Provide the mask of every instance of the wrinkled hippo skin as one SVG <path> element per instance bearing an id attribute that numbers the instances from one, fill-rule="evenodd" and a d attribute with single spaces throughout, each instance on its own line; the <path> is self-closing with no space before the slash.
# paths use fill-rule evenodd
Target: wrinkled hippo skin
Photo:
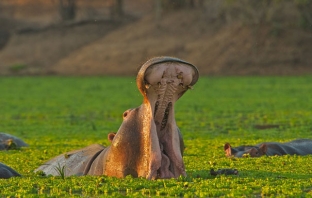
<path id="1" fill-rule="evenodd" d="M 131 174 L 134 177 L 141 177 L 149 179 L 166 178 L 174 178 L 186 175 L 183 159 L 182 160 L 184 145 L 182 136 L 176 124 L 174 113 L 174 104 L 181 96 L 197 82 L 199 76 L 197 68 L 191 64 L 179 59 L 170 57 L 157 57 L 146 62 L 139 70 L 136 81 L 139 90 L 143 96 L 143 103 L 139 107 L 127 110 L 123 114 L 123 121 L 119 129 L 116 134 L 112 133 L 108 134 L 108 138 L 112 146 L 106 147 L 96 144 L 58 156 L 52 159 L 34 171 L 42 171 L 47 175 L 60 175 L 58 170 L 61 166 L 65 168 L 65 176 L 76 175 L 106 175 L 121 178 Z"/>
<path id="2" fill-rule="evenodd" d="M 22 140 L 12 135 L 4 133 L 0 133 L 0 150 L 5 150 L 16 149 L 22 147 L 28 147 L 28 144 L 27 144 Z"/>
<path id="3" fill-rule="evenodd" d="M 312 154 L 312 140 L 308 139 L 297 139 L 292 141 L 284 143 L 272 142 L 266 142 L 258 144 L 254 146 L 241 146 L 233 148 L 231 146 L 228 142 L 224 146 L 224 150 L 226 154 L 227 157 L 233 156 L 236 157 L 243 157 L 247 155 L 247 156 L 254 157 L 259 157 L 265 155 L 269 156 L 278 155 L 288 155 L 286 154 L 293 155 L 305 155 Z"/>
<path id="4" fill-rule="evenodd" d="M 6 165 L 2 163 L 0 163 L 0 179 L 7 179 L 11 177 L 22 176 L 18 173 L 13 169 Z"/>

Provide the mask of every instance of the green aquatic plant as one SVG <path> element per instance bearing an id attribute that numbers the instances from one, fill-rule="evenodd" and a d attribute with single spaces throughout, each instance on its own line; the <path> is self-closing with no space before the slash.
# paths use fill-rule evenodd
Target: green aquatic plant
<path id="1" fill-rule="evenodd" d="M 58 164 L 55 168 L 55 169 L 59 175 L 62 179 L 65 179 L 66 175 L 65 173 L 66 169 L 65 165 Z"/>
<path id="2" fill-rule="evenodd" d="M 0 197 L 162 197 L 166 196 L 193 197 L 312 197 L 312 156 L 265 156 L 258 158 L 227 158 L 222 148 L 227 141 L 234 146 L 246 144 L 252 145 L 267 141 L 285 142 L 298 138 L 312 138 L 311 130 L 312 122 L 312 76 L 280 77 L 206 77 L 202 76 L 192 90 L 188 91 L 175 105 L 175 118 L 185 141 L 184 161 L 188 176 L 175 179 L 149 181 L 145 179 L 128 176 L 122 179 L 112 178 L 104 176 L 73 176 L 64 178 L 66 166 L 57 167 L 61 176 L 54 177 L 40 173 L 33 173 L 35 169 L 55 156 L 96 143 L 106 146 L 110 144 L 106 134 L 118 131 L 124 110 L 141 105 L 142 97 L 137 89 L 134 77 L 3 77 L 0 80 L 0 130 L 22 138 L 31 147 L 0 152 L 0 161 L 18 171 L 23 176 L 9 179 L 0 179 Z M 238 175 L 210 175 L 210 169 L 238 169 Z"/>

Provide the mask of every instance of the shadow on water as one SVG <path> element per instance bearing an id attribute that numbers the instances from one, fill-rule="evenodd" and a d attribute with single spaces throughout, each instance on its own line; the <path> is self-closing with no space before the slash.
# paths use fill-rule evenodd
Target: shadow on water
<path id="1" fill-rule="evenodd" d="M 267 171 L 249 170 L 240 170 L 238 167 L 238 173 L 237 175 L 233 174 L 222 174 L 215 176 L 210 174 L 210 170 L 195 170 L 187 171 L 187 175 L 186 179 L 188 180 L 192 180 L 194 178 L 207 179 L 211 179 L 216 177 L 220 177 L 221 175 L 234 178 L 236 177 L 239 178 L 250 178 L 254 180 L 255 179 L 268 179 L 268 178 L 273 180 L 284 179 L 310 179 L 312 176 L 311 174 L 301 174 L 291 173 L 271 172 Z M 220 169 L 216 168 L 215 171 L 220 170 L 226 170 L 224 169 Z M 233 169 L 226 169 L 229 170 L 235 170 Z"/>

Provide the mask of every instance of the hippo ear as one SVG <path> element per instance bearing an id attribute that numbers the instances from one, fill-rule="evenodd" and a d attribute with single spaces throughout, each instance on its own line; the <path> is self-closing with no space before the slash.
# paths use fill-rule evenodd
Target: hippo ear
<path id="1" fill-rule="evenodd" d="M 230 144 L 228 143 L 227 142 L 224 146 L 224 150 L 226 154 L 227 158 L 228 157 L 232 156 L 232 149 Z"/>
<path id="2" fill-rule="evenodd" d="M 108 135 L 108 139 L 111 143 L 112 142 L 116 134 L 117 133 L 109 133 Z"/>
<path id="3" fill-rule="evenodd" d="M 262 155 L 266 155 L 267 151 L 267 144 L 263 143 L 264 144 L 261 144 L 259 148 L 259 152 L 260 156 Z"/>

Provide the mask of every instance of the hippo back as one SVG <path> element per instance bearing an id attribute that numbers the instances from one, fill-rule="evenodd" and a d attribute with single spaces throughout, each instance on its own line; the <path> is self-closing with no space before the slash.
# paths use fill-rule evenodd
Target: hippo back
<path id="1" fill-rule="evenodd" d="M 3 178 L 1 179 L 6 179 L 11 177 L 20 176 L 21 176 L 20 174 L 10 167 L 2 163 L 0 163 L 0 179 Z"/>
<path id="2" fill-rule="evenodd" d="M 285 146 L 288 146 L 293 148 L 297 151 L 293 154 L 301 155 L 305 155 L 312 154 L 312 140 L 308 139 L 297 139 L 292 141 L 284 143 Z"/>
<path id="3" fill-rule="evenodd" d="M 107 147 L 106 149 L 105 147 L 98 144 L 94 144 L 87 147 L 77 150 L 71 151 L 67 153 L 58 156 L 50 160 L 35 170 L 35 172 L 39 171 L 43 171 L 45 175 L 62 176 L 63 173 L 65 177 L 66 176 L 77 175 L 77 176 L 84 175 L 88 174 L 88 173 L 93 162 L 99 156 L 101 152 L 106 152 Z"/>

